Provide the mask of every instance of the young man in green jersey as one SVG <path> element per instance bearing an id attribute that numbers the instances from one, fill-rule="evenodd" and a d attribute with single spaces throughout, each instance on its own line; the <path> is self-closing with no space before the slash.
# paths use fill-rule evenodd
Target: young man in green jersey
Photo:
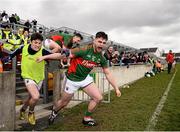
<path id="1" fill-rule="evenodd" d="M 71 61 L 70 65 L 66 74 L 65 88 L 60 100 L 58 101 L 54 107 L 50 116 L 49 117 L 49 122 L 50 124 L 54 122 L 54 120 L 57 116 L 58 111 L 65 107 L 70 101 L 74 94 L 79 88 L 83 88 L 83 91 L 92 98 L 89 103 L 88 108 L 83 119 L 83 124 L 86 125 L 90 126 L 94 126 L 97 124 L 96 122 L 91 116 L 94 111 L 96 107 L 101 101 L 104 98 L 98 88 L 93 81 L 93 78 L 89 76 L 90 71 L 96 66 L 101 66 L 106 77 L 109 82 L 113 87 L 115 90 L 117 96 L 120 97 L 121 93 L 110 71 L 107 66 L 107 61 L 102 54 L 103 47 L 105 46 L 108 39 L 108 35 L 103 32 L 98 32 L 95 37 L 92 44 L 88 45 L 84 47 L 72 49 L 70 51 L 70 55 Z M 36 60 L 39 62 L 46 59 L 61 59 L 62 55 L 57 53 L 49 55 L 40 57 Z"/>

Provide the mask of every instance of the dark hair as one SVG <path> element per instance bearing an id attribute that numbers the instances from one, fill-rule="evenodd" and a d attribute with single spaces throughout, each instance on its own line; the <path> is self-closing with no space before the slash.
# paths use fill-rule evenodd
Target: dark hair
<path id="1" fill-rule="evenodd" d="M 105 32 L 99 31 L 101 32 L 97 32 L 95 38 L 102 38 L 106 40 L 108 40 L 108 36 Z"/>
<path id="2" fill-rule="evenodd" d="M 74 37 L 75 36 L 76 36 L 80 38 L 82 40 L 83 40 L 83 36 L 79 33 L 75 33 Z"/>
<path id="3" fill-rule="evenodd" d="M 43 36 L 39 33 L 33 33 L 31 36 L 31 41 L 36 40 L 44 41 L 43 40 Z"/>
<path id="4" fill-rule="evenodd" d="M 6 25 L 5 23 L 4 28 L 10 28 L 10 27 L 7 23 Z"/>

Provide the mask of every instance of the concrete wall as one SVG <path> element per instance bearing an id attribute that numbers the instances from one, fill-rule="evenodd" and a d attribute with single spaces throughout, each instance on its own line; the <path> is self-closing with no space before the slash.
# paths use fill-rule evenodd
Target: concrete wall
<path id="1" fill-rule="evenodd" d="M 117 85 L 121 87 L 122 86 L 126 84 L 131 83 L 143 77 L 144 77 L 144 76 L 146 72 L 151 70 L 152 68 L 152 66 L 148 65 L 130 65 L 130 66 L 128 69 L 126 66 L 120 67 L 118 66 L 110 67 L 110 70 L 113 75 L 114 79 L 115 78 Z M 107 92 L 109 88 L 110 89 L 112 89 L 114 88 L 110 85 L 109 84 L 105 76 L 102 72 L 97 72 L 96 75 L 96 83 L 99 88 L 102 92 Z"/>
<path id="2" fill-rule="evenodd" d="M 0 131 L 3 130 L 14 130 L 15 128 L 15 73 L 13 72 L 2 72 L 4 73 L 0 73 Z"/>
<path id="3" fill-rule="evenodd" d="M 113 75 L 116 79 L 119 87 L 120 86 L 121 86 L 125 84 L 130 83 L 143 77 L 144 77 L 145 72 L 150 71 L 152 68 L 152 66 L 148 65 L 130 65 L 130 67 L 128 68 L 124 66 L 119 68 L 120 67 L 115 66 L 117 67 L 111 67 L 110 69 Z"/>

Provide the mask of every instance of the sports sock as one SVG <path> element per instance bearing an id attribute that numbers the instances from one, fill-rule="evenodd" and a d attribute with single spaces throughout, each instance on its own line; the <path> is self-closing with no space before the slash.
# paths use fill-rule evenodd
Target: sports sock
<path id="1" fill-rule="evenodd" d="M 23 105 L 21 109 L 19 110 L 23 111 L 27 111 L 25 110 L 29 107 L 27 105 Z"/>
<path id="2" fill-rule="evenodd" d="M 85 116 L 91 116 L 92 114 L 92 112 L 86 111 L 85 114 Z"/>

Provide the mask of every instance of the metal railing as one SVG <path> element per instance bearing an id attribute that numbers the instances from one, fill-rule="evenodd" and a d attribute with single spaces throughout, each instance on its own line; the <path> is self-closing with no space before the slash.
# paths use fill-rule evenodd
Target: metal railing
<path id="1" fill-rule="evenodd" d="M 107 81 L 105 76 L 103 72 L 102 74 L 102 70 L 99 69 L 101 68 L 99 68 L 95 69 L 93 72 L 92 71 L 90 75 L 92 75 L 95 83 L 96 83 L 97 86 L 100 90 L 103 95 L 103 100 L 102 102 L 106 103 L 110 103 L 110 94 L 111 90 L 109 82 Z M 64 89 L 65 75 L 65 71 L 63 70 L 59 70 L 54 73 L 54 88 L 53 93 L 54 99 L 52 100 L 57 101 L 59 99 Z M 90 95 L 89 97 L 86 93 L 84 93 L 82 88 L 81 88 L 76 92 L 75 92 L 73 97 L 72 100 L 73 101 L 90 101 L 91 99 Z"/>
<path id="2" fill-rule="evenodd" d="M 13 33 L 17 33 L 20 28 L 24 29 L 25 28 L 29 28 L 27 27 L 22 24 L 8 23 L 6 23 L 0 22 L 0 29 L 5 29 L 3 27 L 7 25 L 10 26 L 10 30 L 14 31 L 13 32 Z M 35 32 L 41 32 L 43 36 L 46 36 L 44 35 L 49 34 L 49 28 L 48 28 L 44 26 L 45 27 L 40 26 L 36 25 L 38 26 L 33 26 L 30 28 L 29 29 L 29 33 L 31 34 Z"/>
<path id="3" fill-rule="evenodd" d="M 92 72 L 91 73 L 90 75 L 93 76 L 94 81 L 99 89 L 103 95 L 103 100 L 102 102 L 106 103 L 110 103 L 110 85 L 105 76 L 103 72 L 98 68 Z M 89 101 L 91 100 L 90 96 L 89 96 L 85 93 L 84 93 L 82 89 L 79 89 L 74 95 L 72 99 L 74 101 Z"/>

